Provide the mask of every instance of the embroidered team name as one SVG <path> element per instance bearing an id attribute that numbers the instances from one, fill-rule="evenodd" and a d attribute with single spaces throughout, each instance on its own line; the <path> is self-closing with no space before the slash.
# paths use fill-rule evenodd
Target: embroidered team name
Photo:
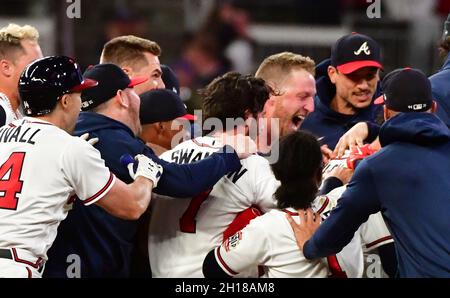
<path id="1" fill-rule="evenodd" d="M 23 131 L 21 126 L 16 126 L 18 127 L 4 127 L 0 129 L 0 142 L 4 143 L 13 142 L 28 143 L 34 145 L 35 143 L 34 138 L 36 135 L 40 130 L 41 129 L 32 128 L 30 127 Z"/>
<path id="2" fill-rule="evenodd" d="M 367 42 L 364 42 L 357 51 L 354 51 L 355 56 L 356 55 L 360 55 L 362 51 L 363 52 L 367 55 L 370 55 L 371 52 L 367 44 Z"/>

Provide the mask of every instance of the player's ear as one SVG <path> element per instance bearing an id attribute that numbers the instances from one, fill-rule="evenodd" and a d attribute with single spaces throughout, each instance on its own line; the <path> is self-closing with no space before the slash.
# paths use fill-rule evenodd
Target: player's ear
<path id="1" fill-rule="evenodd" d="M 0 71 L 3 76 L 8 77 L 12 76 L 13 72 L 13 68 L 10 61 L 3 59 L 1 60 L 0 61 Z"/>
<path id="2" fill-rule="evenodd" d="M 70 94 L 65 94 L 61 96 L 60 101 L 60 102 L 63 107 L 63 108 L 67 108 L 69 104 L 69 100 Z"/>
<path id="3" fill-rule="evenodd" d="M 131 67 L 127 66 L 123 66 L 122 69 L 129 77 L 132 77 L 133 75 L 133 71 Z"/>
<path id="4" fill-rule="evenodd" d="M 121 107 L 128 108 L 129 106 L 129 99 L 125 91 L 123 90 L 118 90 L 116 94 L 115 98 L 118 102 Z"/>
<path id="5" fill-rule="evenodd" d="M 334 84 L 336 83 L 338 74 L 336 68 L 332 66 L 329 66 L 327 70 L 328 74 L 329 77 L 331 82 Z"/>
<path id="6" fill-rule="evenodd" d="M 263 109 L 262 116 L 265 117 L 269 117 L 272 113 L 275 108 L 276 103 L 276 99 L 274 95 L 271 95 L 267 101 L 265 103 Z"/>
<path id="7" fill-rule="evenodd" d="M 165 128 L 165 122 L 157 122 L 156 125 L 156 127 L 158 134 L 162 134 L 164 132 Z"/>

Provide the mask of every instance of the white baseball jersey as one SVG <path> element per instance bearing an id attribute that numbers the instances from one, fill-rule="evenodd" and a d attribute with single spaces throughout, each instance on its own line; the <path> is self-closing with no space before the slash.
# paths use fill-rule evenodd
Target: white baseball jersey
<path id="1" fill-rule="evenodd" d="M 338 167 L 343 168 L 348 168 L 347 165 L 346 161 L 349 156 L 350 152 L 350 150 L 346 150 L 341 158 L 337 158 L 329 160 L 329 161 L 325 166 L 322 171 L 322 174 L 325 175 L 329 173 L 334 169 Z"/>
<path id="2" fill-rule="evenodd" d="M 254 219 L 241 231 L 232 236 L 214 251 L 216 261 L 228 275 L 235 276 L 240 272 L 256 265 L 265 266 L 265 273 L 263 277 L 277 278 L 290 277 L 361 277 L 363 272 L 363 255 L 360 236 L 357 232 L 352 240 L 336 255 L 317 260 L 307 260 L 299 249 L 292 229 L 286 218 L 286 213 L 290 214 L 295 221 L 299 223 L 298 212 L 291 208 L 280 210 L 275 209 L 261 216 Z M 330 212 L 336 205 L 336 201 L 320 195 L 314 201 L 312 205 L 313 210 L 321 215 L 324 221 Z"/>
<path id="3" fill-rule="evenodd" d="M 70 135 L 52 124 L 35 118 L 26 117 L 0 128 L 0 248 L 16 248 L 28 251 L 37 258 L 47 259 L 46 253 L 55 239 L 58 225 L 66 216 L 75 195 L 86 205 L 93 204 L 104 196 L 114 184 L 115 178 L 106 167 L 97 150 L 85 141 Z"/>
<path id="4" fill-rule="evenodd" d="M 226 175 L 216 183 L 212 190 L 193 198 L 171 198 L 154 195 L 151 202 L 152 210 L 149 232 L 149 256 L 153 277 L 203 277 L 202 268 L 203 261 L 208 252 L 223 242 L 223 233 L 238 214 L 253 205 L 257 206 L 264 212 L 276 207 L 273 195 L 279 183 L 273 175 L 267 160 L 260 156 L 255 155 L 241 161 L 242 167 L 239 171 Z M 203 159 L 223 146 L 216 144 L 215 139 L 210 137 L 200 137 L 193 140 L 184 142 L 160 156 L 163 160 L 180 163 L 187 163 Z"/>
<path id="5" fill-rule="evenodd" d="M 23 117 L 22 116 L 18 111 L 16 115 L 13 111 L 8 98 L 5 94 L 0 92 L 0 109 L 3 109 L 5 113 L 6 119 L 5 118 L 5 123 L 0 123 L 0 126 L 9 124 L 10 123 Z"/>
<path id="6" fill-rule="evenodd" d="M 299 249 L 292 229 L 286 218 L 286 213 L 293 215 L 293 219 L 298 223 L 299 219 L 295 210 L 289 207 L 287 210 L 282 210 L 274 209 L 267 213 L 254 219 L 243 229 L 227 239 L 223 244 L 214 250 L 216 261 L 228 275 L 233 276 L 256 265 L 261 265 L 265 267 L 265 274 L 261 277 L 278 278 L 289 278 L 312 277 L 323 278 L 328 276 L 329 272 L 326 259 L 310 260 L 306 259 L 303 254 Z"/>

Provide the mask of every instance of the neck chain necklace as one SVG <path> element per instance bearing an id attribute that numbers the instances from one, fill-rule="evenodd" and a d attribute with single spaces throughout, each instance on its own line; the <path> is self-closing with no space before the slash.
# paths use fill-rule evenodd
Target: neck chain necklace
<path id="1" fill-rule="evenodd" d="M 16 120 L 23 118 L 22 114 L 20 112 L 18 108 L 17 111 L 14 111 L 12 107 L 11 103 L 7 96 L 3 93 L 0 92 L 0 98 L 7 103 L 6 104 L 6 105 L 10 111 L 13 116 L 13 119 Z"/>

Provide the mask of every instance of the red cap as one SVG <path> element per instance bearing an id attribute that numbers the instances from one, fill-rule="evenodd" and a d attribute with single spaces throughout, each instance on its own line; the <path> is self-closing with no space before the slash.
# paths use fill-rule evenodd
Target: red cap
<path id="1" fill-rule="evenodd" d="M 348 74 L 353 72 L 361 68 L 366 67 L 376 67 L 380 69 L 383 69 L 382 65 L 379 62 L 371 60 L 363 60 L 361 61 L 355 61 L 347 63 L 337 66 L 337 68 L 340 72 L 344 74 Z"/>
<path id="2" fill-rule="evenodd" d="M 130 82 L 131 81 L 128 86 L 130 88 L 131 88 L 135 86 L 143 83 L 147 81 L 149 78 L 145 76 L 136 76 L 138 77 L 130 78 Z"/>
<path id="3" fill-rule="evenodd" d="M 186 119 L 190 121 L 194 121 L 198 119 L 197 118 L 195 115 L 189 114 L 187 114 L 180 117 L 181 118 Z"/>
<path id="4" fill-rule="evenodd" d="M 384 95 L 383 95 L 379 96 L 379 97 L 375 99 L 374 104 L 379 105 L 385 104 L 385 102 Z"/>
<path id="5" fill-rule="evenodd" d="M 86 78 L 84 78 L 82 82 L 78 85 L 70 89 L 72 90 L 69 91 L 74 92 L 82 92 L 82 90 L 83 90 L 94 87 L 98 85 L 98 81 Z"/>

